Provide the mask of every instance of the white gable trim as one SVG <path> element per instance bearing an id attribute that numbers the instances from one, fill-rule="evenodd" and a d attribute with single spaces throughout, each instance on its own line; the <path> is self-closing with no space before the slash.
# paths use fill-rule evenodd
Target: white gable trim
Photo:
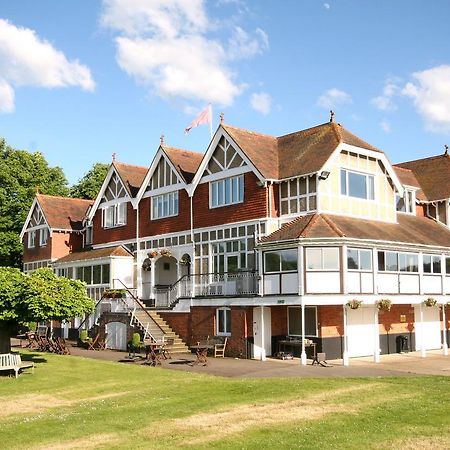
<path id="1" fill-rule="evenodd" d="M 50 236 L 51 234 L 52 228 L 50 227 L 46 218 L 43 210 L 37 199 L 37 197 L 35 197 L 32 204 L 24 224 L 21 231 L 20 236 L 21 242 L 23 238 L 23 237 L 27 231 L 30 220 L 31 220 L 34 209 L 37 205 L 40 210 L 45 222 L 50 231 Z M 31 229 L 35 229 L 44 228 L 44 226 L 40 225 L 41 226 L 29 228 Z"/>
<path id="2" fill-rule="evenodd" d="M 233 148 L 241 157 L 250 169 L 249 171 L 253 171 L 259 180 L 264 184 L 266 180 L 264 177 L 254 165 L 243 151 L 220 124 L 214 136 L 209 145 L 204 157 L 190 186 L 188 186 L 188 192 L 191 197 L 194 193 L 195 189 L 203 178 L 203 174 L 216 148 L 221 137 L 223 136 L 229 141 Z M 229 170 L 221 172 L 220 178 L 226 178 Z"/>
<path id="3" fill-rule="evenodd" d="M 124 197 L 127 201 L 131 201 L 132 205 L 134 206 L 133 200 L 129 194 L 129 191 L 127 187 L 122 178 L 112 163 L 104 180 L 100 190 L 92 207 L 88 214 L 87 219 L 90 223 L 92 221 L 95 214 L 99 206 L 103 196 L 110 181 L 114 173 L 118 176 L 122 183 L 124 187 L 126 192 L 128 192 L 128 197 Z"/>
<path id="4" fill-rule="evenodd" d="M 181 189 L 183 188 L 187 190 L 187 186 L 185 180 L 181 176 L 176 168 L 161 146 L 160 146 L 157 151 L 150 166 L 138 192 L 136 196 L 136 205 L 141 201 L 143 197 L 153 196 L 156 192 L 156 190 L 151 191 L 149 195 L 145 195 L 147 187 L 158 165 L 161 158 L 164 158 L 165 160 L 176 175 L 179 184 L 164 187 L 157 190 L 166 190 L 166 188 L 171 188 L 166 192 L 170 192 Z"/>
<path id="5" fill-rule="evenodd" d="M 403 186 L 398 177 L 392 165 L 384 153 L 378 152 L 344 143 L 340 143 L 326 162 L 318 172 L 320 172 L 324 170 L 328 170 L 333 162 L 343 150 L 352 152 L 374 158 L 381 161 L 386 169 L 392 180 L 399 194 L 403 196 Z"/>

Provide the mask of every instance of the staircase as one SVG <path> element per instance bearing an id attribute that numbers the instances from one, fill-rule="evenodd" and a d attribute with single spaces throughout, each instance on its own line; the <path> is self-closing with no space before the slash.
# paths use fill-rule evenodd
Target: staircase
<path id="1" fill-rule="evenodd" d="M 136 310 L 134 314 L 131 317 L 131 324 L 139 327 L 144 333 L 145 337 L 151 336 L 156 340 L 163 340 L 173 339 L 174 343 L 171 345 L 166 345 L 169 352 L 174 354 L 183 353 L 188 353 L 189 349 L 185 343 L 181 339 L 159 315 L 158 312 L 141 310 Z"/>

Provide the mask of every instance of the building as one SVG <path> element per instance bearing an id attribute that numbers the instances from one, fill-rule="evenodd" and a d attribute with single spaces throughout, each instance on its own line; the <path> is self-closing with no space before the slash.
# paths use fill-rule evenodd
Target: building
<path id="1" fill-rule="evenodd" d="M 442 349 L 447 355 L 450 279 L 450 158 L 449 153 L 393 166 L 383 152 L 346 130 L 331 118 L 330 122 L 277 138 L 241 129 L 221 123 L 204 154 L 165 146 L 163 139 L 149 168 L 136 167 L 114 161 L 94 202 L 83 202 L 85 214 L 64 215 L 74 227 L 67 232 L 79 240 L 64 248 L 65 254 L 45 253 L 58 274 L 85 280 L 92 297 L 98 301 L 96 313 L 81 325 L 89 327 L 96 325 L 108 334 L 110 346 L 122 349 L 134 328 L 154 338 L 171 333 L 187 344 L 215 335 L 229 336 L 227 354 L 262 359 L 278 351 L 278 342 L 288 336 L 302 338 L 298 351 L 305 364 L 310 341 L 329 358 L 342 358 L 347 365 L 350 357 L 372 355 L 377 362 L 381 354 L 396 352 L 402 343 L 412 350 Z M 41 196 L 37 196 L 21 235 L 25 246 L 24 271 L 34 269 L 36 250 L 29 246 L 40 223 L 35 213 L 39 208 L 53 236 L 58 228 L 50 225 Z M 124 299 L 103 298 L 107 288 L 122 289 Z M 67 199 L 68 205 L 79 201 Z"/>

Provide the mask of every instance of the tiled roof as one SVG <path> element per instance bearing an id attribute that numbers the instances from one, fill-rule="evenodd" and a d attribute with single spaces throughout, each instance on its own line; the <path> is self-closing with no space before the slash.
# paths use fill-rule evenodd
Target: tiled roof
<path id="1" fill-rule="evenodd" d="M 114 161 L 113 164 L 121 178 L 125 184 L 130 193 L 132 197 L 135 197 L 143 181 L 148 170 L 149 169 L 145 167 L 132 165 Z"/>
<path id="2" fill-rule="evenodd" d="M 88 208 L 93 202 L 92 200 L 88 200 L 39 194 L 36 194 L 36 198 L 43 212 L 49 226 L 54 229 L 75 230 L 80 230 L 82 227 L 82 221 Z"/>
<path id="3" fill-rule="evenodd" d="M 397 166 L 393 166 L 394 169 L 402 185 L 405 185 L 418 188 L 416 192 L 416 198 L 419 200 L 426 201 L 427 199 L 421 188 L 420 184 L 417 179 L 412 170 L 404 168 Z"/>
<path id="4" fill-rule="evenodd" d="M 396 164 L 397 167 L 406 168 L 412 170 L 420 185 L 426 197 L 430 201 L 450 198 L 450 155 L 446 154 L 441 155 L 422 159 Z"/>
<path id="5" fill-rule="evenodd" d="M 187 183 L 191 182 L 203 158 L 204 154 L 200 153 L 177 148 L 162 145 L 161 147 L 176 168 L 179 173 Z"/>
<path id="6" fill-rule="evenodd" d="M 297 240 L 304 238 L 330 238 L 343 237 L 379 241 L 386 241 L 446 247 L 450 248 L 450 230 L 444 226 L 437 223 L 431 219 L 405 214 L 398 214 L 398 223 L 389 223 L 371 220 L 366 220 L 344 216 L 324 214 L 314 214 L 300 217 L 284 225 L 270 235 L 261 239 L 262 243 L 282 241 Z"/>
<path id="7" fill-rule="evenodd" d="M 222 125 L 265 178 L 280 179 L 319 171 L 330 157 L 338 145 L 343 143 L 382 153 L 378 148 L 374 147 L 348 131 L 339 124 L 334 122 L 328 122 L 318 126 L 279 137 L 275 137 L 249 131 L 226 125 Z"/>
<path id="8" fill-rule="evenodd" d="M 131 253 L 122 246 L 117 246 L 115 247 L 104 248 L 98 249 L 85 251 L 72 253 L 61 258 L 54 262 L 57 264 L 62 263 L 90 260 L 109 257 L 114 256 L 132 256 Z"/>

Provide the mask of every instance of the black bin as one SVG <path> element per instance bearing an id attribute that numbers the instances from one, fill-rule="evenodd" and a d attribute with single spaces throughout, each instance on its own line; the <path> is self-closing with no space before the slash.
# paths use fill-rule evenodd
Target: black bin
<path id="1" fill-rule="evenodd" d="M 408 336 L 404 335 L 399 335 L 398 337 L 397 335 L 396 341 L 397 353 L 408 352 L 409 352 L 408 340 Z"/>

